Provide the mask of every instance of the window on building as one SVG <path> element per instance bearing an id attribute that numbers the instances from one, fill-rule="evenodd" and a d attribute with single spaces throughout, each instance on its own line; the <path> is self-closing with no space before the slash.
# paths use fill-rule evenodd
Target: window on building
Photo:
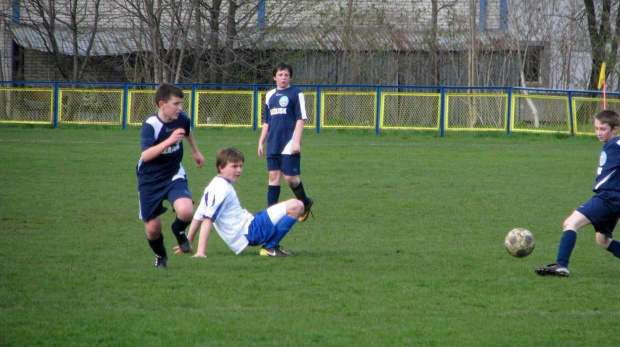
<path id="1" fill-rule="evenodd" d="M 541 72 L 542 56 L 543 50 L 541 46 L 529 46 L 526 51 L 522 53 L 523 60 L 524 66 L 524 75 L 526 84 L 541 84 Z"/>

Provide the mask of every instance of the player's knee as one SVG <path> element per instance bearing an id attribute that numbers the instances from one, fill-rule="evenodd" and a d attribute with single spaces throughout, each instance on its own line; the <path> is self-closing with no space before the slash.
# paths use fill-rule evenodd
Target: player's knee
<path id="1" fill-rule="evenodd" d="M 611 242 L 611 239 L 605 235 L 597 232 L 596 235 L 596 241 L 598 245 L 606 249 L 608 248 Z"/>
<path id="2" fill-rule="evenodd" d="M 300 182 L 300 178 L 297 176 L 286 176 L 285 174 L 285 179 L 290 188 L 294 188 L 298 186 Z"/>
<path id="3" fill-rule="evenodd" d="M 304 207 L 303 203 L 299 200 L 295 199 L 289 199 L 286 204 L 287 208 L 287 214 L 293 218 L 297 218 L 301 217 L 304 213 Z"/>
<path id="4" fill-rule="evenodd" d="M 161 234 L 161 224 L 153 222 L 147 222 L 145 226 L 146 232 L 146 236 L 149 240 L 153 240 L 158 239 Z"/>
<path id="5" fill-rule="evenodd" d="M 174 204 L 174 210 L 177 216 L 180 220 L 187 221 L 191 221 L 193 217 L 193 204 L 191 200 L 191 199 L 186 198 L 188 199 L 178 199 Z"/>
<path id="6" fill-rule="evenodd" d="M 572 215 L 571 215 L 564 220 L 562 226 L 562 230 L 570 230 L 577 231 L 579 228 L 577 224 L 576 222 L 575 224 L 575 218 L 572 218 Z"/>

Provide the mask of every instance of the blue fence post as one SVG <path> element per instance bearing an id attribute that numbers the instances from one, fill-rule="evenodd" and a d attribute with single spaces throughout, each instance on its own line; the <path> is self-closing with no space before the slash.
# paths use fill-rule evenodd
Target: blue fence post
<path id="1" fill-rule="evenodd" d="M 127 118 L 128 104 L 128 93 L 129 87 L 127 83 L 125 83 L 124 88 L 123 94 L 122 113 L 122 129 L 125 130 L 127 126 L 128 116 Z"/>
<path id="2" fill-rule="evenodd" d="M 53 100 L 53 126 L 54 128 L 58 127 L 59 123 L 59 111 L 58 113 L 59 105 L 59 85 L 58 83 L 54 83 L 53 94 L 54 95 Z"/>
<path id="3" fill-rule="evenodd" d="M 316 120 L 316 124 L 317 134 L 321 134 L 321 107 L 322 109 L 321 100 L 322 100 L 321 95 L 322 90 L 321 86 L 317 86 L 317 100 L 316 102 L 317 106 L 316 111 L 317 109 Z"/>
<path id="4" fill-rule="evenodd" d="M 446 93 L 446 89 L 445 87 L 441 87 L 440 108 L 440 118 L 439 122 L 440 130 L 440 136 L 444 137 L 445 133 L 445 113 Z"/>
<path id="5" fill-rule="evenodd" d="M 570 91 L 568 91 L 568 101 L 569 111 L 570 127 L 570 131 L 572 136 L 575 136 L 574 123 L 574 117 L 572 99 L 572 92 Z"/>
<path id="6" fill-rule="evenodd" d="M 511 135 L 511 124 L 512 104 L 512 88 L 508 88 L 507 99 L 508 97 L 507 104 L 507 108 L 506 113 L 507 111 L 506 119 L 506 123 L 507 135 Z"/>
<path id="7" fill-rule="evenodd" d="M 253 129 L 255 132 L 258 128 L 258 96 L 259 92 L 258 90 L 258 86 L 255 85 L 253 88 Z"/>
<path id="8" fill-rule="evenodd" d="M 376 101 L 376 118 L 375 123 L 376 121 L 375 131 L 376 135 L 380 135 L 380 128 L 381 100 L 381 86 L 377 86 Z"/>
<path id="9" fill-rule="evenodd" d="M 190 115 L 191 124 L 191 128 L 194 129 L 196 125 L 196 103 L 197 87 L 194 83 L 192 86 L 191 94 Z"/>

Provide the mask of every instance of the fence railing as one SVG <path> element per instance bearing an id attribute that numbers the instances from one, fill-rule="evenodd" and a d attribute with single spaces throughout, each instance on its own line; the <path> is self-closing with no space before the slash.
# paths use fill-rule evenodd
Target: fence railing
<path id="1" fill-rule="evenodd" d="M 577 134 L 593 132 L 592 116 L 604 108 L 602 93 L 597 91 L 556 90 L 509 87 L 473 87 L 330 85 L 297 85 L 305 93 L 308 119 L 305 127 L 315 129 L 319 133 L 326 128 L 353 128 L 372 129 L 378 134 L 383 129 L 402 129 L 439 131 L 443 136 L 446 131 L 482 131 L 531 132 Z M 139 126 L 147 116 L 157 111 L 154 101 L 155 84 L 78 83 L 32 82 L 0 82 L 0 110 L 0 123 L 18 123 L 51 124 L 56 127 L 62 124 L 85 124 L 131 126 Z M 264 96 L 274 85 L 181 84 L 181 88 L 186 92 L 182 105 L 191 118 L 194 127 L 251 127 L 256 131 L 261 125 Z M 620 112 L 620 93 L 607 93 L 606 107 Z"/>

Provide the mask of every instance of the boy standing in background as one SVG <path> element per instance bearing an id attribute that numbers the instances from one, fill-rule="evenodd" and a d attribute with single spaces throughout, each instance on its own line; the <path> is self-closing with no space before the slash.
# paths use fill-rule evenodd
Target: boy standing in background
<path id="1" fill-rule="evenodd" d="M 268 199 L 268 207 L 278 203 L 280 194 L 280 185 L 282 174 L 298 200 L 302 201 L 304 205 L 304 213 L 298 221 L 306 221 L 314 201 L 307 196 L 300 178 L 301 139 L 304 125 L 306 118 L 305 98 L 301 90 L 290 85 L 293 72 L 292 66 L 281 62 L 274 67 L 272 73 L 277 87 L 267 92 L 263 114 L 263 126 L 258 145 L 258 156 L 267 158 L 267 165 L 269 173 Z M 267 144 L 267 151 L 263 148 L 266 140 Z"/>

